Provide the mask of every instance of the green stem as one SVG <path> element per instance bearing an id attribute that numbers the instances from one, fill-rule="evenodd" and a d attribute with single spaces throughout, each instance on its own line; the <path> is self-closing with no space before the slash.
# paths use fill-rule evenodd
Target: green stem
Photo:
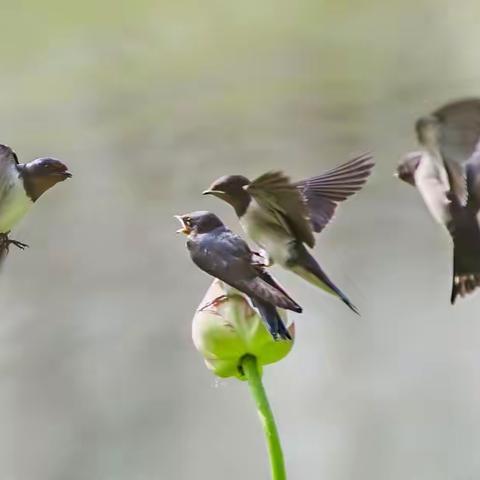
<path id="1" fill-rule="evenodd" d="M 243 370 L 248 381 L 249 387 L 256 404 L 259 417 L 262 423 L 265 435 L 270 459 L 271 473 L 272 480 L 286 480 L 286 474 L 282 449 L 273 414 L 271 410 L 261 378 L 256 357 L 247 354 L 242 361 Z"/>

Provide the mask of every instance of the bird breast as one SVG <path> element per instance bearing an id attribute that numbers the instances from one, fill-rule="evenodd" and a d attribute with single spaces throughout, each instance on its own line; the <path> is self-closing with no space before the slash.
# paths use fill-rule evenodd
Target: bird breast
<path id="1" fill-rule="evenodd" d="M 428 209 L 435 220 L 441 224 L 447 224 L 451 218 L 449 203 L 447 195 L 449 189 L 448 178 L 446 178 L 446 172 L 444 167 L 428 154 L 424 154 L 415 173 L 415 183 Z"/>
<path id="2" fill-rule="evenodd" d="M 245 213 L 240 219 L 240 223 L 243 229 L 251 240 L 266 251 L 272 262 L 285 266 L 289 261 L 292 241 L 294 240 L 291 234 L 273 213 L 260 207 L 256 201 L 252 199 Z"/>

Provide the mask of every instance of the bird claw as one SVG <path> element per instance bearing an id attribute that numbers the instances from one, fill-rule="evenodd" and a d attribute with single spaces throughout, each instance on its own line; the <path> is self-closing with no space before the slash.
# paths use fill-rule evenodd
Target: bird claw
<path id="1" fill-rule="evenodd" d="M 19 241 L 11 239 L 9 237 L 10 232 L 5 232 L 7 233 L 0 233 L 0 249 L 4 249 L 8 251 L 11 244 L 22 250 L 29 247 L 29 245 Z"/>
<path id="2" fill-rule="evenodd" d="M 252 252 L 253 256 L 252 255 L 253 264 L 259 266 L 261 266 L 267 268 L 271 267 L 273 264 L 273 262 L 266 251 L 262 249 L 259 252 L 255 251 Z M 260 260 L 255 260 L 254 256 L 255 257 L 256 257 Z"/>
<path id="3" fill-rule="evenodd" d="M 200 307 L 198 311 L 204 311 L 210 308 L 211 307 L 217 308 L 220 304 L 228 299 L 228 295 L 220 295 L 211 301 Z"/>

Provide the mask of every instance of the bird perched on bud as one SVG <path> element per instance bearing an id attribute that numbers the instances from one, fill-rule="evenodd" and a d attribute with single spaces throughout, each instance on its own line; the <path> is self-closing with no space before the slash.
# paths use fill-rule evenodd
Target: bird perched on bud
<path id="1" fill-rule="evenodd" d="M 369 176 L 374 165 L 371 155 L 362 155 L 319 176 L 297 182 L 293 182 L 281 172 L 269 172 L 252 181 L 242 175 L 228 175 L 218 179 L 202 194 L 213 195 L 230 204 L 234 209 L 245 232 L 264 252 L 270 264 L 276 263 L 285 268 L 294 272 L 309 282 L 338 297 L 352 310 L 358 313 L 356 308 L 342 291 L 334 284 L 309 252 L 306 247 L 314 248 L 315 242 L 314 232 L 321 232 L 332 218 L 338 204 L 361 189 Z"/>
<path id="2" fill-rule="evenodd" d="M 59 182 L 71 177 L 66 166 L 58 160 L 51 158 L 39 158 L 27 163 L 20 164 L 16 153 L 8 146 L 0 145 L 0 257 L 4 256 L 11 244 L 23 249 L 28 245 L 9 238 L 10 231 L 24 216 L 30 209 L 40 196 Z"/>
<path id="3" fill-rule="evenodd" d="M 480 99 L 466 99 L 447 104 L 430 115 L 422 117 L 416 121 L 416 134 L 421 147 L 420 151 L 408 154 L 398 165 L 396 173 L 398 178 L 417 188 L 433 218 L 439 223 L 445 226 L 453 240 L 454 251 L 453 260 L 453 278 L 451 294 L 451 304 L 455 303 L 457 296 L 463 297 L 480 286 L 480 227 L 479 222 L 480 200 Z"/>
<path id="4" fill-rule="evenodd" d="M 291 339 L 290 335 L 275 307 L 291 310 L 300 313 L 302 309 L 276 282 L 265 270 L 263 260 L 258 255 L 251 251 L 246 242 L 227 228 L 217 216 L 210 212 L 200 211 L 182 215 L 176 217 L 183 226 L 177 231 L 188 235 L 187 246 L 192 260 L 202 270 L 248 296 L 251 300 L 254 307 L 258 310 L 268 329 L 274 338 Z"/>

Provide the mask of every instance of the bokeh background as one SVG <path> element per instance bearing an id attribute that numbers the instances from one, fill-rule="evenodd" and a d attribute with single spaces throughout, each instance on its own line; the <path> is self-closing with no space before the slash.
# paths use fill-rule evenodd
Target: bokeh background
<path id="1" fill-rule="evenodd" d="M 190 339 L 191 317 L 210 280 L 190 263 L 172 215 L 196 209 L 212 209 L 236 230 L 239 226 L 228 206 L 199 194 L 214 178 L 226 173 L 242 173 L 253 177 L 269 169 L 283 169 L 297 179 L 319 173 L 365 151 L 371 151 L 378 162 L 373 178 L 362 192 L 344 204 L 314 250 L 329 274 L 363 312 L 359 319 L 339 302 L 275 268 L 275 273 L 306 311 L 297 318 L 297 342 L 290 356 L 265 371 L 265 379 L 279 423 L 290 479 L 369 480 L 470 480 L 480 478 L 480 294 L 450 307 L 451 249 L 448 237 L 431 219 L 415 191 L 391 177 L 401 154 L 415 147 L 413 120 L 452 99 L 480 94 L 479 29 L 480 4 L 475 0 L 359 1 L 284 0 L 122 1 L 1 0 L 0 58 L 0 142 L 13 146 L 23 161 L 49 154 L 65 160 L 75 177 L 49 192 L 15 231 L 15 237 L 32 245 L 27 252 L 12 251 L 0 278 L 0 480 L 40 480 L 267 479 L 268 471 L 261 429 L 245 384 L 235 381 L 218 381 L 206 370 Z"/>

